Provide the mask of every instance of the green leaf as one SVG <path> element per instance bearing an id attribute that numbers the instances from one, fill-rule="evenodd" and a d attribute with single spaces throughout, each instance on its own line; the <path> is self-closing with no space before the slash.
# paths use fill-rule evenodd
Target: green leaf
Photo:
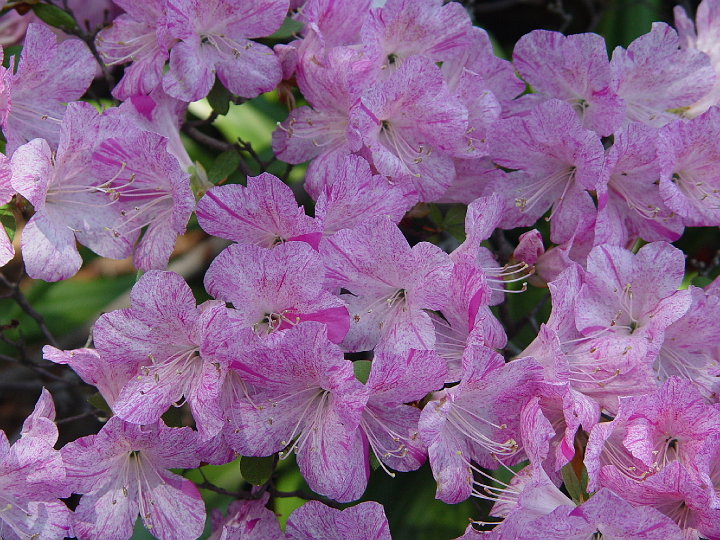
<path id="1" fill-rule="evenodd" d="M 369 452 L 369 462 L 370 466 L 373 471 L 377 470 L 381 465 L 374 451 Z"/>
<path id="2" fill-rule="evenodd" d="M 170 407 L 161 417 L 165 424 L 169 427 L 181 427 L 183 426 L 181 414 L 179 407 Z"/>
<path id="3" fill-rule="evenodd" d="M 87 398 L 87 401 L 96 408 L 107 413 L 111 413 L 111 409 L 103 397 L 98 391 Z"/>
<path id="4" fill-rule="evenodd" d="M 243 456 L 240 461 L 240 471 L 243 478 L 251 484 L 259 486 L 265 484 L 271 477 L 275 469 L 276 459 L 275 455 L 264 457 L 253 457 Z"/>
<path id="5" fill-rule="evenodd" d="M 465 224 L 465 219 L 467 211 L 467 207 L 462 204 L 456 204 L 451 207 L 446 214 L 443 223 L 443 229 L 460 241 L 464 241 L 466 237 Z"/>
<path id="6" fill-rule="evenodd" d="M 15 235 L 16 229 L 16 222 L 12 211 L 10 205 L 13 203 L 9 203 L 5 205 L 0 207 L 0 222 L 4 228 L 7 234 L 11 241 L 13 240 Z"/>
<path id="7" fill-rule="evenodd" d="M 302 29 L 303 23 L 289 17 L 286 17 L 282 24 L 280 28 L 269 37 L 272 39 L 282 39 L 291 37 Z"/>
<path id="8" fill-rule="evenodd" d="M 361 383 L 365 384 L 367 381 L 370 373 L 372 362 L 368 360 L 357 360 L 353 362 L 353 368 L 355 376 Z"/>
<path id="9" fill-rule="evenodd" d="M 225 115 L 228 113 L 230 104 L 230 93 L 223 85 L 217 77 L 215 82 L 207 97 L 208 102 L 214 111 L 221 115 Z"/>
<path id="10" fill-rule="evenodd" d="M 443 222 L 443 218 L 442 213 L 438 206 L 434 203 L 430 203 L 428 206 L 429 212 L 429 216 L 435 225 L 441 226 Z"/>
<path id="11" fill-rule="evenodd" d="M 698 275 L 691 279 L 691 284 L 696 287 L 703 288 L 710 284 L 713 280 L 707 277 Z"/>
<path id="12" fill-rule="evenodd" d="M 32 10 L 38 18 L 50 26 L 61 29 L 67 29 L 67 30 L 75 28 L 77 24 L 74 18 L 69 14 L 60 8 L 54 5 L 42 3 L 39 3 L 32 6 Z"/>
<path id="13" fill-rule="evenodd" d="M 572 499 L 577 504 L 581 504 L 586 499 L 584 490 L 572 466 L 572 463 L 567 463 L 561 470 L 563 480 L 568 493 Z"/>
<path id="14" fill-rule="evenodd" d="M 455 204 L 450 208 L 446 214 L 443 224 L 447 227 L 452 226 L 459 225 L 464 227 L 467 210 L 466 206 L 462 204 Z"/>
<path id="15" fill-rule="evenodd" d="M 11 45 L 13 46 L 4 47 L 4 56 L 2 64 L 6 69 L 10 69 L 10 62 L 11 58 L 14 58 L 14 64 L 12 67 L 12 71 L 15 72 L 23 49 L 23 45 Z"/>
<path id="16" fill-rule="evenodd" d="M 240 156 L 235 150 L 231 149 L 220 154 L 215 160 L 213 164 L 208 171 L 208 180 L 214 185 L 223 180 L 224 180 L 231 174 L 237 170 L 240 163 Z"/>

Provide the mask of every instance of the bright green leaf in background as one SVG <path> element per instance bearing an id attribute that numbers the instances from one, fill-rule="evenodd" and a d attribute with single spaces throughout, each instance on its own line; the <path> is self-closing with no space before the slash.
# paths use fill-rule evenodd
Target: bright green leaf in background
<path id="1" fill-rule="evenodd" d="M 50 26 L 61 29 L 68 30 L 75 28 L 77 24 L 74 18 L 69 14 L 60 8 L 54 5 L 41 3 L 37 3 L 32 6 L 32 10 L 38 18 Z"/>
<path id="2" fill-rule="evenodd" d="M 222 181 L 226 180 L 233 172 L 237 171 L 240 164 L 241 159 L 237 151 L 233 149 L 224 152 L 217 156 L 213 164 L 208 171 L 208 178 L 209 182 L 215 185 Z"/>

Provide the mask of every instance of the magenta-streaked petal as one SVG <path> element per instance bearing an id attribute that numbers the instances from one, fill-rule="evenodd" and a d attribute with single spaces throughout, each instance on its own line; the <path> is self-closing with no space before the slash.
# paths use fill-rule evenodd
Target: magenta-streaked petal
<path id="1" fill-rule="evenodd" d="M 217 50 L 185 42 L 181 42 L 175 45 L 170 53 L 169 69 L 162 78 L 163 89 L 171 96 L 181 100 L 189 102 L 196 101 L 206 96 L 214 84 L 214 71 L 213 67 L 216 60 Z"/>
<path id="2" fill-rule="evenodd" d="M 34 215 L 22 231 L 21 246 L 24 258 L 26 271 L 30 277 L 52 282 L 65 279 L 75 274 L 80 268 L 82 261 L 76 246 L 74 233 L 61 220 L 56 218 L 51 212 Z"/>

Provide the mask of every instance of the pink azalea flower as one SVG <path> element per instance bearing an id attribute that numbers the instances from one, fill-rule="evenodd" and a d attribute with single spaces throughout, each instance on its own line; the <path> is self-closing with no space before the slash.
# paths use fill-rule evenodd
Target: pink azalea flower
<path id="1" fill-rule="evenodd" d="M 271 174 L 264 173 L 257 177 L 248 177 L 247 187 L 237 184 L 215 187 L 209 190 L 197 204 L 197 213 L 198 221 L 203 229 L 210 234 L 238 242 L 252 244 L 267 248 L 283 242 L 295 240 L 308 242 L 316 249 L 322 237 L 321 226 L 317 221 L 306 215 L 303 208 L 298 206 L 290 187 Z"/>
<path id="2" fill-rule="evenodd" d="M 584 128 L 592 130 L 603 136 L 608 136 L 621 126 L 625 117 L 625 104 L 611 89 L 611 72 L 604 39 L 600 35 L 590 33 L 565 36 L 559 33 L 542 30 L 535 30 L 524 36 L 516 43 L 513 53 L 513 64 L 525 81 L 533 87 L 534 92 L 542 94 L 545 99 L 555 98 L 563 100 L 571 104 L 578 114 Z"/>
<path id="3" fill-rule="evenodd" d="M 566 242 L 580 224 L 593 221 L 596 210 L 589 191 L 596 191 L 599 198 L 606 188 L 600 179 L 604 151 L 597 134 L 582 127 L 574 110 L 565 102 L 554 99 L 535 107 L 526 117 L 512 117 L 495 123 L 495 132 L 491 140 L 491 157 L 500 166 L 523 171 L 511 174 L 493 186 L 506 201 L 507 211 L 499 225 L 504 228 L 531 225 L 551 207 L 551 240 L 556 243 Z"/>
<path id="4" fill-rule="evenodd" d="M 448 287 L 452 263 L 449 257 L 436 246 L 423 242 L 410 247 L 398 228 L 386 218 L 376 217 L 353 229 L 344 229 L 321 241 L 320 252 L 326 265 L 326 287 L 343 288 L 349 293 L 339 295 L 348 305 L 351 319 L 349 332 L 341 345 L 349 351 L 369 350 L 376 347 L 392 349 L 398 352 L 409 349 L 434 349 L 435 334 L 431 320 L 426 310 L 441 310 L 448 299 Z"/>
<path id="5" fill-rule="evenodd" d="M 603 176 L 608 178 L 608 188 L 605 196 L 599 200 L 599 209 L 595 229 L 595 244 L 607 243 L 629 248 L 638 237 L 648 241 L 677 241 L 684 228 L 682 219 L 665 204 L 657 182 L 660 172 L 660 164 L 657 150 L 658 130 L 639 123 L 632 123 L 614 134 L 614 143 L 607 152 L 603 168 Z"/>
<path id="6" fill-rule="evenodd" d="M 663 127 L 660 131 L 658 142 L 658 156 L 661 168 L 660 183 L 660 195 L 667 206 L 682 216 L 685 226 L 720 226 L 720 183 L 718 179 L 718 160 L 720 156 L 720 146 L 717 142 L 720 131 L 720 109 L 713 107 L 700 116 L 688 121 L 678 120 Z"/>
<path id="7" fill-rule="evenodd" d="M 483 83 L 490 91 L 498 101 L 504 110 L 507 108 L 508 104 L 525 90 L 525 84 L 516 75 L 515 69 L 509 61 L 497 57 L 494 53 L 492 44 L 486 31 L 474 25 L 470 30 L 469 37 L 469 43 L 455 52 L 454 57 L 443 61 L 442 68 L 446 80 L 460 76 L 465 70 L 481 76 Z"/>
<path id="8" fill-rule="evenodd" d="M 583 540 L 599 535 L 602 539 L 613 540 L 681 540 L 686 538 L 678 526 L 671 520 L 653 508 L 643 507 L 634 507 L 612 491 L 607 489 L 602 489 L 577 508 L 564 505 L 559 506 L 551 513 L 541 518 L 535 519 L 514 531 L 515 536 L 508 534 L 499 536 L 498 539 L 522 538 L 528 540 Z"/>
<path id="9" fill-rule="evenodd" d="M 720 343 L 720 333 L 717 322 L 720 316 L 720 298 L 711 291 L 704 291 L 696 287 L 690 286 L 692 304 L 686 313 L 666 329 L 664 342 L 652 366 L 659 385 L 672 376 L 678 376 L 693 381 L 705 398 L 711 402 L 717 402 L 720 394 L 720 380 L 718 376 L 718 361 L 716 350 Z"/>
<path id="10" fill-rule="evenodd" d="M 235 359 L 232 366 L 244 382 L 255 387 L 255 393 L 241 397 L 233 404 L 230 419 L 225 428 L 224 435 L 230 446 L 243 456 L 267 456 L 282 451 L 281 458 L 294 449 L 301 472 L 311 489 L 341 502 L 356 500 L 364 491 L 368 476 L 367 451 L 358 429 L 368 396 L 367 391 L 354 375 L 351 361 L 345 360 L 340 349 L 329 341 L 324 325 L 311 321 L 271 335 L 253 350 L 229 352 Z"/>
<path id="11" fill-rule="evenodd" d="M 43 349 L 43 358 L 59 364 L 65 364 L 70 366 L 84 382 L 97 388 L 108 406 L 112 407 L 125 384 L 136 375 L 139 365 L 132 362 L 120 364 L 108 362 L 97 350 L 84 348 L 67 351 L 60 350 L 47 344 Z"/>
<path id="12" fill-rule="evenodd" d="M 491 348 L 501 349 L 506 345 L 507 339 L 504 329 L 489 309 L 491 294 L 484 275 L 476 266 L 460 262 L 454 265 L 450 281 L 450 299 L 440 314 L 432 313 L 430 315 L 435 327 L 436 335 L 435 351 L 447 362 L 448 372 L 447 382 L 456 382 L 460 380 L 464 355 L 469 345 L 484 345 Z"/>
<path id="13" fill-rule="evenodd" d="M 21 245 L 28 275 L 48 281 L 57 281 L 72 276 L 80 268 L 82 261 L 76 246 L 76 240 L 103 256 L 122 260 L 129 255 L 137 232 L 129 238 L 116 232 L 122 220 L 122 213 L 115 193 L 109 185 L 92 175 L 92 151 L 113 132 L 120 135 L 132 127 L 129 123 L 111 115 L 100 115 L 90 104 L 78 102 L 70 105 L 63 121 L 59 147 L 55 153 L 44 139 L 35 139 L 19 148 L 14 154 L 11 162 L 13 174 L 12 181 L 13 187 L 34 205 L 35 213 L 23 230 Z"/>
<path id="14" fill-rule="evenodd" d="M 720 411 L 706 404 L 696 387 L 689 381 L 671 377 L 655 392 L 645 396 L 622 399 L 618 413 L 613 421 L 597 424 L 591 431 L 585 455 L 591 490 L 603 485 L 623 494 L 623 498 L 634 505 L 652 506 L 671 518 L 683 528 L 688 537 L 718 537 L 720 512 L 717 507 L 717 497 L 712 482 L 708 483 L 709 464 L 703 457 L 709 441 L 716 440 L 720 429 Z"/>
<path id="15" fill-rule="evenodd" d="M 324 235 L 328 236 L 344 228 L 353 228 L 367 219 L 377 216 L 387 216 L 395 223 L 399 223 L 409 206 L 404 196 L 382 175 L 373 175 L 367 161 L 360 157 L 352 155 L 342 157 L 337 154 L 338 161 L 332 164 L 327 160 L 329 174 L 323 189 L 318 196 L 315 208 L 315 217 L 323 223 Z"/>
<path id="16" fill-rule="evenodd" d="M 100 56 L 107 66 L 133 62 L 125 70 L 122 78 L 112 90 L 112 95 L 118 99 L 123 101 L 133 96 L 148 94 L 160 84 L 165 63 L 169 57 L 168 50 L 177 40 L 168 35 L 164 20 L 163 12 L 165 8 L 164 0 L 139 1 L 135 0 L 116 0 L 117 4 L 127 12 L 113 20 L 112 24 L 98 33 L 95 42 Z"/>
<path id="17" fill-rule="evenodd" d="M 144 227 L 145 232 L 135 248 L 133 262 L 136 268 L 144 271 L 165 269 L 175 244 L 178 235 L 184 234 L 186 226 L 195 206 L 195 199 L 189 184 L 189 174 L 182 171 L 176 158 L 167 151 L 167 138 L 155 133 L 143 131 L 127 137 L 115 137 L 101 143 L 93 153 L 93 172 L 104 185 L 110 185 L 121 211 L 122 222 L 113 229 L 113 234 L 126 238 L 137 238 Z"/>
<path id="18" fill-rule="evenodd" d="M 317 321 L 326 325 L 329 340 L 335 343 L 342 342 L 350 326 L 348 311 L 343 301 L 322 288 L 324 271 L 323 263 L 318 253 L 305 243 L 292 242 L 276 246 L 269 250 L 249 244 L 238 244 L 228 247 L 213 261 L 205 276 L 205 289 L 215 298 L 231 303 L 235 307 L 231 314 L 242 326 L 252 328 L 258 335 L 263 336 L 310 321 Z"/>
<path id="19" fill-rule="evenodd" d="M 583 386 L 593 385 L 594 381 L 601 381 L 606 373 L 612 381 L 611 365 L 622 372 L 639 363 L 650 364 L 662 346 L 665 329 L 684 314 L 690 305 L 690 292 L 677 290 L 684 275 L 684 256 L 679 250 L 663 242 L 657 242 L 643 246 L 635 256 L 629 251 L 610 246 L 599 246 L 593 249 L 588 259 L 588 269 L 575 304 L 575 323 L 579 332 L 589 340 L 582 348 L 589 349 L 588 366 L 595 364 L 597 376 L 586 375 L 587 380 Z M 603 380 L 603 386 L 607 387 L 608 380 Z"/>
<path id="20" fill-rule="evenodd" d="M 690 292 L 677 290 L 684 276 L 684 259 L 680 251 L 662 241 L 643 246 L 636 255 L 619 247 L 604 245 L 595 247 L 588 257 L 586 273 L 576 266 L 569 268 L 549 285 L 553 299 L 553 310 L 546 329 L 524 352 L 538 359 L 557 382 L 570 382 L 573 388 L 597 400 L 602 406 L 611 411 L 617 410 L 618 397 L 650 392 L 655 386 L 652 364 L 662 345 L 665 329 L 684 314 L 690 305 Z"/>
<path id="21" fill-rule="evenodd" d="M 223 518 L 219 508 L 213 508 L 210 517 L 210 521 L 214 532 L 207 540 L 286 540 L 285 534 L 281 530 L 276 515 L 266 507 L 270 496 L 266 492 L 259 500 L 235 500 L 228 505 L 227 516 Z"/>
<path id="22" fill-rule="evenodd" d="M 171 468 L 195 468 L 201 463 L 195 454 L 196 434 L 189 428 L 169 428 L 161 422 L 143 426 L 123 422 L 119 417 L 113 417 L 106 423 L 98 434 L 80 438 L 66 445 L 61 451 L 73 492 L 83 495 L 74 515 L 75 532 L 79 540 L 92 540 L 100 537 L 110 540 L 128 540 L 131 536 L 135 522 L 139 514 L 145 526 L 153 535 L 162 540 L 194 540 L 202 533 L 205 521 L 205 508 L 200 494 L 192 482 L 167 470 Z"/>
<path id="23" fill-rule="evenodd" d="M 54 423 L 55 409 L 50 395 L 44 388 L 33 412 L 24 422 L 20 438 L 11 447 L 5 433 L 0 430 L 0 485 L 3 510 L 0 514 L 0 535 L 6 539 L 36 538 L 40 540 L 60 540 L 67 536 L 73 536 L 70 513 L 66 505 L 57 497 L 67 497 L 71 493 L 67 486 L 65 466 L 59 452 L 53 448 L 58 439 L 58 432 Z"/>
<path id="24" fill-rule="evenodd" d="M 444 5 L 441 0 L 388 0 L 383 7 L 371 10 L 363 25 L 362 32 L 362 40 L 365 45 L 365 52 L 380 69 L 388 67 L 397 67 L 414 55 L 421 55 L 435 62 L 442 62 L 462 53 L 464 48 L 469 44 L 472 25 L 468 14 L 459 3 L 451 2 Z"/>
<path id="25" fill-rule="evenodd" d="M 122 419 L 137 424 L 153 424 L 172 405 L 187 400 L 203 439 L 207 439 L 219 432 L 223 425 L 222 416 L 217 400 L 227 369 L 227 364 L 216 356 L 217 352 L 233 334 L 233 326 L 223 302 L 209 301 L 197 307 L 189 287 L 180 276 L 171 272 L 152 271 L 143 275 L 131 292 L 131 307 L 103 315 L 95 325 L 94 336 L 97 348 L 104 360 L 113 364 L 137 366 L 136 376 L 126 383 L 113 405 L 113 412 Z"/>
<path id="26" fill-rule="evenodd" d="M 611 60 L 612 82 L 616 92 L 627 104 L 627 121 L 642 122 L 654 127 L 660 127 L 676 118 L 675 110 L 681 111 L 710 92 L 715 80 L 715 74 L 707 55 L 695 49 L 679 49 L 680 43 L 678 36 L 674 29 L 663 23 L 655 22 L 650 33 L 642 35 L 630 44 L 626 50 L 618 46 L 614 51 Z"/>
<path id="27" fill-rule="evenodd" d="M 681 48 L 689 48 L 696 49 L 708 55 L 716 75 L 715 83 L 711 91 L 694 103 L 685 111 L 684 116 L 690 118 L 700 115 L 710 107 L 720 103 L 720 77 L 718 73 L 720 66 L 720 54 L 717 46 L 720 41 L 720 15 L 718 3 L 711 0 L 707 0 L 700 3 L 697 9 L 695 25 L 687 16 L 684 9 L 679 5 L 674 8 L 675 27 L 678 32 Z"/>
<path id="28" fill-rule="evenodd" d="M 493 186 L 504 181 L 506 173 L 495 166 L 490 157 L 482 157 L 484 158 L 469 159 L 453 158 L 456 175 L 453 181 L 440 198 L 434 202 L 441 203 L 462 203 L 468 205 L 477 198 L 492 194 L 494 190 Z"/>
<path id="29" fill-rule="evenodd" d="M 346 45 L 354 45 L 360 42 L 360 30 L 370 8 L 371 0 L 306 0 L 294 19 L 306 24 L 301 35 L 307 35 L 310 25 L 322 37 L 325 47 L 329 49 L 334 47 Z"/>
<path id="30" fill-rule="evenodd" d="M 364 146 L 378 172 L 406 186 L 406 191 L 413 187 L 421 201 L 432 201 L 440 197 L 450 184 L 455 175 L 452 156 L 462 156 L 467 148 L 468 110 L 458 97 L 450 93 L 439 68 L 429 59 L 419 56 L 413 56 L 406 60 L 387 80 L 378 82 L 363 92 L 358 105 L 351 110 L 349 123 L 352 130 L 358 134 L 363 142 L 350 144 L 353 151 L 360 151 Z"/>
<path id="31" fill-rule="evenodd" d="M 270 48 L 248 39 L 268 36 L 280 27 L 288 11 L 288 0 L 214 0 L 210 1 L 190 0 L 166 0 L 166 15 L 167 33 L 180 41 L 170 51 L 169 71 L 163 76 L 163 87 L 169 95 L 189 102 L 204 98 L 213 86 L 216 74 L 221 83 L 231 92 L 243 97 L 251 98 L 275 88 L 282 78 L 280 63 Z"/>
<path id="32" fill-rule="evenodd" d="M 369 501 L 341 510 L 330 508 L 317 501 L 310 501 L 294 511 L 288 518 L 286 532 L 288 540 L 316 540 L 320 537 L 324 540 L 391 540 L 387 520 L 382 506 L 375 502 Z"/>
<path id="33" fill-rule="evenodd" d="M 184 120 L 187 107 L 187 103 L 168 96 L 161 87 L 156 87 L 148 96 L 140 95 L 134 95 L 120 105 L 119 110 L 125 114 L 131 116 L 141 130 L 157 133 L 167 138 L 167 151 L 177 159 L 183 171 L 188 172 L 190 167 L 194 166 L 184 146 L 180 136 L 180 128 Z"/>
<path id="34" fill-rule="evenodd" d="M 436 393 L 422 411 L 419 427 L 421 437 L 428 446 L 430 464 L 437 483 L 436 498 L 453 505 L 475 494 L 472 461 L 485 468 L 498 468 L 497 460 L 510 463 L 520 461 L 520 412 L 524 404 L 529 398 L 529 383 L 540 378 L 541 367 L 531 359 L 519 359 L 506 364 L 501 356 L 489 348 L 474 345 L 464 359 L 462 378 L 459 385 Z"/>
<path id="35" fill-rule="evenodd" d="M 53 150 L 57 149 L 61 133 L 61 123 L 67 103 L 77 100 L 84 94 L 94 77 L 96 66 L 94 58 L 85 44 L 77 39 L 69 39 L 58 44 L 55 35 L 46 27 L 32 23 L 28 28 L 23 50 L 16 74 L 1 69 L 5 86 L 0 107 L 3 132 L 7 140 L 6 153 L 10 156 L 21 145 L 36 138 L 44 138 Z"/>
<path id="36" fill-rule="evenodd" d="M 357 135 L 348 130 L 348 116 L 360 93 L 375 79 L 370 72 L 371 65 L 359 52 L 351 48 L 339 47 L 324 52 L 317 43 L 313 43 L 301 58 L 297 68 L 297 83 L 309 106 L 299 107 L 290 112 L 288 118 L 278 126 L 272 137 L 272 148 L 278 158 L 288 163 L 296 164 L 312 159 L 306 175 L 305 189 L 316 201 L 322 191 L 327 180 L 334 171 L 334 165 L 351 153 L 350 147 L 352 139 L 354 147 L 358 146 Z M 317 41 L 317 36 L 312 36 L 313 40 Z"/>
<path id="37" fill-rule="evenodd" d="M 423 399 L 427 394 L 442 387 L 447 374 L 447 368 L 441 358 L 433 351 L 421 351 L 411 350 L 401 354 L 379 352 L 374 358 L 366 385 L 369 392 L 369 397 L 360 425 L 369 444 L 379 461 L 390 468 L 400 471 L 410 471 L 419 468 L 427 457 L 427 450 L 418 434 L 418 423 L 420 416 L 420 409 L 406 404 Z"/>

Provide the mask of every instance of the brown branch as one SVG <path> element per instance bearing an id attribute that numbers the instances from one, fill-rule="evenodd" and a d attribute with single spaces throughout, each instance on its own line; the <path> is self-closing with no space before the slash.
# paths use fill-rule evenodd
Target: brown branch
<path id="1" fill-rule="evenodd" d="M 219 152 L 222 152 L 233 149 L 233 145 L 224 141 L 219 140 L 200 131 L 195 127 L 189 123 L 184 123 L 181 129 L 184 133 L 197 142 Z"/>
<path id="2" fill-rule="evenodd" d="M 305 500 L 314 500 L 319 501 L 333 508 L 342 508 L 338 502 L 326 497 L 304 491 L 300 489 L 288 492 L 280 491 L 275 488 L 271 479 L 254 492 L 242 491 L 235 492 L 223 489 L 209 482 L 201 468 L 197 468 L 204 480 L 202 483 L 196 484 L 199 489 L 206 489 L 222 495 L 229 496 L 237 499 L 250 500 L 255 500 L 260 499 L 265 492 L 269 493 L 272 497 L 284 498 L 295 497 Z"/>
<path id="3" fill-rule="evenodd" d="M 10 282 L 1 272 L 0 275 L 0 283 L 7 287 L 10 292 L 9 296 L 12 297 L 25 314 L 31 317 L 36 323 L 48 343 L 56 348 L 58 345 L 55 339 L 49 331 L 42 316 L 31 306 L 19 288 L 19 284 Z"/>

